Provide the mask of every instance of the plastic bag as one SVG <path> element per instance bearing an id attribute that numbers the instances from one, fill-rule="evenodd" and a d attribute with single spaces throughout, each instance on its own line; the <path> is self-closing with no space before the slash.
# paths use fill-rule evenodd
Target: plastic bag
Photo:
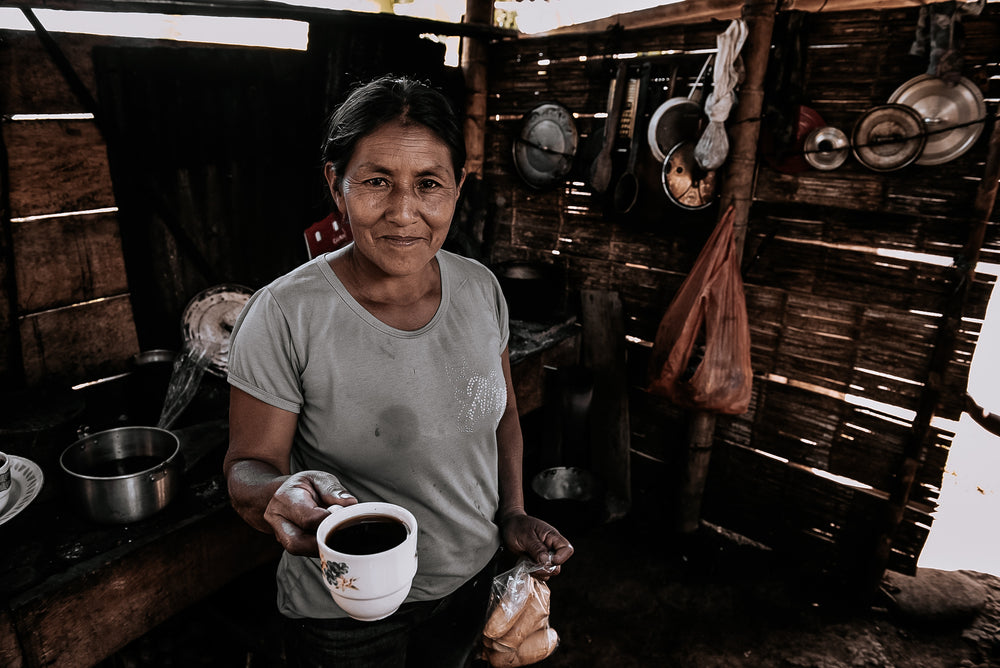
<path id="1" fill-rule="evenodd" d="M 496 576 L 493 580 L 488 620 L 483 632 L 484 657 L 494 668 L 525 666 L 538 662 L 551 655 L 559 643 L 558 633 L 549 625 L 550 590 L 546 583 L 535 578 L 532 574 L 549 567 L 523 558 L 512 569 Z"/>
<path id="2" fill-rule="evenodd" d="M 713 171 L 722 166 L 728 154 L 729 142 L 724 124 L 728 117 L 735 100 L 734 92 L 739 76 L 735 66 L 748 32 L 746 24 L 741 18 L 732 21 L 725 32 L 717 36 L 718 55 L 715 60 L 716 64 L 714 71 L 714 86 L 706 101 L 705 110 L 710 121 L 694 149 L 694 157 L 700 167 L 707 171 Z"/>
<path id="3" fill-rule="evenodd" d="M 752 374 L 749 326 L 739 262 L 735 249 L 734 224 L 735 212 L 731 205 L 716 227 L 660 322 L 655 338 L 649 365 L 648 392 L 665 396 L 680 407 L 726 414 L 742 414 L 748 409 L 752 390 Z M 704 348 L 703 358 L 698 361 L 695 350 L 701 343 Z"/>

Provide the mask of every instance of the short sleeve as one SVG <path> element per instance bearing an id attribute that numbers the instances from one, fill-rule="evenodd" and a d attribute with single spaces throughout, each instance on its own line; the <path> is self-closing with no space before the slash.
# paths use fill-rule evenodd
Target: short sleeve
<path id="1" fill-rule="evenodd" d="M 507 303 L 497 279 L 493 277 L 496 294 L 498 321 L 500 332 L 500 354 L 508 347 L 509 341 L 509 315 Z"/>
<path id="2" fill-rule="evenodd" d="M 253 295 L 244 308 L 237 320 L 231 335 L 228 368 L 228 382 L 258 399 L 281 409 L 297 413 L 301 410 L 303 399 L 299 370 L 300 366 L 287 320 L 278 302 L 268 288 L 263 288 Z"/>

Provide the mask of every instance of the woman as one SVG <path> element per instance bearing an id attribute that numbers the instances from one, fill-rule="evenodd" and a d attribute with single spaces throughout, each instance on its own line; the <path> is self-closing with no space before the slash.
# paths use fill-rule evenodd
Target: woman
<path id="1" fill-rule="evenodd" d="M 287 620 L 286 650 L 290 665 L 463 667 L 482 630 L 499 546 L 549 565 L 548 576 L 557 574 L 574 549 L 556 529 L 524 512 L 521 471 L 522 439 L 509 369 L 507 308 L 495 277 L 481 264 L 442 250 L 464 179 L 465 148 L 462 131 L 445 97 L 427 86 L 404 78 L 384 77 L 355 90 L 331 118 L 323 149 L 324 173 L 335 205 L 351 226 L 355 242 L 342 249 L 313 259 L 254 294 L 233 330 L 229 363 L 231 436 L 224 468 L 234 508 L 254 527 L 273 534 L 285 549 L 277 571 L 279 610 Z M 330 505 L 385 500 L 408 508 L 418 519 L 418 570 L 408 599 L 396 613 L 379 622 L 355 622 L 336 606 L 322 582 L 315 533 Z"/>

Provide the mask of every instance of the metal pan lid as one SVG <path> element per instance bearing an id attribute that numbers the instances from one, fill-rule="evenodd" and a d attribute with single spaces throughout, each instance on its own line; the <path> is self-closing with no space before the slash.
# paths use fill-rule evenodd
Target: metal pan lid
<path id="1" fill-rule="evenodd" d="M 206 289 L 190 300 L 182 315 L 182 333 L 186 344 L 205 347 L 211 355 L 208 370 L 216 375 L 224 377 L 227 373 L 230 336 L 238 316 L 253 293 L 251 289 L 240 285 L 230 284 L 223 284 Z"/>
<path id="2" fill-rule="evenodd" d="M 898 88 L 889 98 L 889 102 L 906 105 L 916 110 L 925 124 L 928 135 L 926 145 L 915 163 L 922 165 L 938 165 L 959 157 L 973 146 L 982 132 L 986 117 L 986 107 L 981 90 L 969 80 L 961 76 L 954 86 L 939 77 L 924 74 L 911 79 Z"/>
<path id="3" fill-rule="evenodd" d="M 541 189 L 557 184 L 570 172 L 578 143 L 578 133 L 572 114 L 563 106 L 553 103 L 546 103 L 537 107 L 524 116 L 520 130 L 513 144 L 513 154 L 516 170 L 524 181 L 533 188 Z"/>
<path id="4" fill-rule="evenodd" d="M 874 171 L 885 172 L 900 169 L 916 161 L 924 148 L 927 139 L 923 120 L 913 108 L 899 104 L 889 104 L 875 107 L 865 112 L 855 124 L 851 141 L 855 157 L 865 166 Z"/>
<path id="5" fill-rule="evenodd" d="M 716 171 L 704 171 L 698 164 L 694 156 L 695 141 L 682 141 L 672 148 L 664 161 L 661 176 L 662 184 L 665 192 L 673 203 L 684 209 L 697 210 L 708 207 L 714 199 L 716 187 Z"/>
<path id="6" fill-rule="evenodd" d="M 849 153 L 849 140 L 845 133 L 837 127 L 825 126 L 811 131 L 806 137 L 803 145 L 804 157 L 809 164 L 816 169 L 826 171 L 838 168 L 846 161 Z"/>

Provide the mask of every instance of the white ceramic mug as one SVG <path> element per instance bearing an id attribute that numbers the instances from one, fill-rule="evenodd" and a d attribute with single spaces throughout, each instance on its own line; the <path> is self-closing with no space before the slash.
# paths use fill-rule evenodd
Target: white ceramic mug
<path id="1" fill-rule="evenodd" d="M 9 495 L 12 484 L 12 477 L 10 457 L 0 451 L 0 509 L 2 509 Z"/>
<path id="2" fill-rule="evenodd" d="M 317 536 L 324 580 L 335 602 L 353 618 L 364 621 L 373 621 L 387 617 L 396 611 L 406 597 L 417 569 L 417 522 L 411 512 L 397 505 L 380 502 L 368 502 L 347 506 L 330 506 L 330 515 L 318 527 Z"/>

